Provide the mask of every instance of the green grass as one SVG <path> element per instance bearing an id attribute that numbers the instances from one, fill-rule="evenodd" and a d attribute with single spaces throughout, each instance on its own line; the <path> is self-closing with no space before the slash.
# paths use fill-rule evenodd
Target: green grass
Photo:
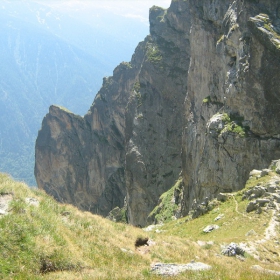
<path id="1" fill-rule="evenodd" d="M 203 103 L 211 103 L 211 98 L 212 97 L 208 96 L 207 97 L 203 99 Z"/>
<path id="2" fill-rule="evenodd" d="M 245 137 L 247 133 L 247 128 L 242 126 L 242 118 L 234 117 L 230 116 L 226 113 L 224 113 L 222 119 L 225 124 L 224 129 L 220 132 L 223 133 L 228 131 L 236 134 L 240 137 Z"/>
<path id="3" fill-rule="evenodd" d="M 261 238 L 265 229 L 264 225 L 270 218 L 269 212 L 259 215 L 245 212 L 246 201 L 242 201 L 242 191 L 238 192 L 227 201 L 218 205 L 207 214 L 197 219 L 186 222 L 186 218 L 168 222 L 162 227 L 162 232 L 145 232 L 141 229 L 121 223 L 115 223 L 87 212 L 82 212 L 70 205 L 60 204 L 40 190 L 32 190 L 22 183 L 16 182 L 4 174 L 0 174 L 0 194 L 13 193 L 13 200 L 9 206 L 9 214 L 0 218 L 0 279 L 124 279 L 162 279 L 162 277 L 154 275 L 150 272 L 150 264 L 155 262 L 174 263 L 187 263 L 193 260 L 199 261 L 212 265 L 212 270 L 204 272 L 186 272 L 171 279 L 277 279 L 277 277 L 261 274 L 251 270 L 250 265 L 257 264 L 269 269 L 278 269 L 279 260 L 268 263 L 262 263 L 247 255 L 245 262 L 241 262 L 237 259 L 219 256 L 221 244 L 231 242 L 252 241 L 256 238 Z M 146 252 L 135 249 L 134 244 L 138 236 L 148 237 L 156 243 L 152 246 L 148 247 Z M 221 213 L 225 214 L 224 218 L 216 222 L 221 228 L 208 234 L 204 234 L 202 230 L 206 225 L 214 223 L 214 218 Z M 39 206 L 30 205 L 25 202 L 27 197 L 36 198 L 39 202 Z M 197 240 L 214 241 L 213 245 L 199 246 Z M 252 229 L 257 232 L 258 236 L 245 237 L 245 233 Z M 256 181 L 249 180 L 246 188 L 256 185 Z M 264 244 L 268 248 L 273 249 L 271 244 Z M 166 194 L 164 199 L 169 199 L 170 194 Z"/>
<path id="4" fill-rule="evenodd" d="M 158 65 L 161 64 L 162 60 L 162 55 L 157 45 L 153 44 L 147 44 L 146 54 L 147 58 L 147 60 L 154 64 Z"/>
<path id="5" fill-rule="evenodd" d="M 180 191 L 182 183 L 182 178 L 180 178 L 172 188 L 166 192 L 161 195 L 159 205 L 155 207 L 153 211 L 150 213 L 149 217 L 153 217 L 153 218 L 156 222 L 157 223 L 163 222 L 170 221 L 172 220 L 179 206 L 175 203 L 174 196 L 174 192 L 176 191 Z"/>
<path id="6" fill-rule="evenodd" d="M 272 38 L 270 38 L 270 40 L 277 49 L 280 49 L 280 44 L 276 41 L 272 39 L 280 40 L 280 35 L 274 28 L 270 18 L 269 15 L 261 13 L 261 14 L 257 16 L 258 19 L 263 21 L 263 28 L 270 32 L 271 36 L 272 34 Z"/>
<path id="7" fill-rule="evenodd" d="M 241 201 L 241 195 L 237 194 L 235 197 L 231 197 L 227 202 L 221 203 L 211 211 L 199 218 L 188 221 L 187 219 L 183 218 L 179 220 L 171 222 L 163 227 L 162 230 L 167 230 L 170 234 L 185 238 L 193 239 L 194 241 L 201 240 L 211 240 L 219 242 L 224 242 L 228 243 L 233 242 L 239 242 L 244 240 L 245 235 L 249 230 L 254 229 L 257 233 L 261 234 L 263 230 L 263 227 L 259 227 L 259 222 L 263 221 L 263 224 L 271 216 L 265 214 L 261 216 L 246 213 L 245 209 L 249 201 Z M 217 224 L 220 228 L 207 234 L 202 231 L 208 224 Z M 217 221 L 214 221 L 219 214 L 224 214 L 223 218 Z M 236 202 L 237 200 L 238 208 L 238 213 L 236 210 Z"/>
<path id="8" fill-rule="evenodd" d="M 135 83 L 133 87 L 133 89 L 136 93 L 140 93 L 141 86 L 139 81 L 135 82 Z"/>

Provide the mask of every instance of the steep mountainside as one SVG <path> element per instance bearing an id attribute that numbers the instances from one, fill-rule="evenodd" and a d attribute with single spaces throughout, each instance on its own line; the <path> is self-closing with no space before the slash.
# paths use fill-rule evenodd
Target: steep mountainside
<path id="1" fill-rule="evenodd" d="M 150 34 L 138 46 L 130 63 L 123 63 L 116 68 L 112 77 L 106 78 L 88 114 L 83 118 L 53 106 L 45 118 L 36 142 L 36 157 L 35 174 L 38 185 L 59 200 L 73 203 L 81 208 L 105 215 L 116 206 L 126 206 L 128 221 L 133 224 L 142 226 L 147 224 L 147 217 L 156 205 L 161 194 L 173 186 L 181 173 L 183 179 L 181 193 L 176 201 L 180 206 L 180 215 L 184 215 L 207 198 L 213 198 L 220 192 L 231 192 L 243 188 L 250 170 L 265 168 L 272 160 L 280 157 L 279 93 L 280 37 L 280 10 L 276 0 L 264 1 L 215 1 L 173 0 L 168 10 L 153 6 L 150 11 Z"/>

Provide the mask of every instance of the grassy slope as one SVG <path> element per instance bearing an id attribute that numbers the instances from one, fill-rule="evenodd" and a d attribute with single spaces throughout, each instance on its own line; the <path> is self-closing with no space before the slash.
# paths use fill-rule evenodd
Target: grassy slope
<path id="1" fill-rule="evenodd" d="M 212 271 L 202 272 L 187 272 L 171 279 L 279 279 L 279 277 L 261 274 L 250 269 L 251 265 L 258 264 L 265 268 L 280 270 L 279 263 L 279 256 L 270 259 L 270 262 L 261 263 L 248 255 L 244 262 L 234 258 L 220 256 L 220 245 L 225 243 L 259 239 L 264 233 L 265 228 L 264 224 L 270 217 L 270 212 L 259 215 L 253 213 L 245 214 L 245 202 L 241 202 L 241 194 L 238 194 L 227 202 L 223 203 L 206 215 L 195 220 L 186 222 L 186 218 L 167 223 L 162 228 L 163 232 L 145 232 L 138 228 L 113 222 L 87 212 L 81 212 L 72 206 L 59 204 L 42 191 L 32 190 L 22 183 L 15 182 L 6 175 L 0 174 L 0 194 L 13 193 L 13 200 L 10 204 L 9 214 L 0 218 L 0 279 L 163 279 L 150 273 L 150 264 L 154 262 L 179 263 L 187 263 L 193 260 L 204 262 L 213 266 Z M 134 243 L 138 236 L 147 236 L 157 243 L 141 251 L 135 250 Z M 206 225 L 213 223 L 214 218 L 220 213 L 224 213 L 225 217 L 216 223 L 222 227 L 217 230 L 206 235 L 201 232 Z M 26 197 L 33 197 L 40 201 L 39 207 L 28 205 L 25 200 Z M 214 244 L 200 247 L 196 240 L 213 240 Z M 245 233 L 253 228 L 258 234 L 257 236 L 245 237 Z M 50 270 L 46 273 L 42 273 L 42 270 Z M 264 252 L 263 259 L 267 258 Z M 270 243 L 264 246 L 270 247 Z M 127 249 L 126 253 L 121 249 Z M 259 249 L 264 251 L 263 247 Z"/>

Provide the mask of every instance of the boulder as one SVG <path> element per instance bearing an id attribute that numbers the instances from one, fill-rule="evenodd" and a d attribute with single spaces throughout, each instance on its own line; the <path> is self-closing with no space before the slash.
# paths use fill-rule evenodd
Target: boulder
<path id="1" fill-rule="evenodd" d="M 272 196 L 274 200 L 278 203 L 280 203 L 280 194 L 273 194 Z"/>
<path id="2" fill-rule="evenodd" d="M 268 175 L 271 170 L 269 169 L 263 169 L 261 172 L 260 176 L 263 177 L 267 175 Z"/>
<path id="3" fill-rule="evenodd" d="M 228 198 L 227 194 L 223 193 L 219 193 L 217 196 L 217 200 L 223 202 L 225 202 Z"/>
<path id="4" fill-rule="evenodd" d="M 216 221 L 217 221 L 223 218 L 224 216 L 224 214 L 220 214 L 213 220 Z"/>
<path id="5" fill-rule="evenodd" d="M 272 161 L 272 162 L 269 168 L 273 170 L 277 173 L 280 174 L 280 160 L 276 160 Z"/>
<path id="6" fill-rule="evenodd" d="M 248 205 L 247 204 L 246 212 L 248 212 L 248 213 L 258 209 L 259 206 L 256 201 L 250 201 Z"/>
<path id="7" fill-rule="evenodd" d="M 266 205 L 265 204 L 269 203 L 271 201 L 268 199 L 257 199 L 256 201 L 259 205 L 260 206 L 262 207 Z"/>
<path id="8" fill-rule="evenodd" d="M 252 194 L 253 194 L 257 197 L 261 197 L 266 191 L 267 190 L 263 187 L 261 186 L 257 186 L 252 189 Z"/>
<path id="9" fill-rule="evenodd" d="M 257 170 L 255 169 L 253 170 L 249 173 L 250 178 L 251 177 L 255 177 L 260 176 L 262 171 L 261 170 Z"/>
<path id="10" fill-rule="evenodd" d="M 276 185 L 269 185 L 267 188 L 267 192 L 271 193 L 275 193 L 278 188 Z"/>
<path id="11" fill-rule="evenodd" d="M 231 242 L 233 243 L 231 243 L 222 250 L 222 254 L 224 255 L 231 256 L 241 255 L 244 256 L 245 252 L 244 250 L 235 243 Z"/>
<path id="12" fill-rule="evenodd" d="M 203 229 L 203 232 L 208 233 L 214 230 L 219 229 L 219 226 L 217 225 L 209 225 Z"/>

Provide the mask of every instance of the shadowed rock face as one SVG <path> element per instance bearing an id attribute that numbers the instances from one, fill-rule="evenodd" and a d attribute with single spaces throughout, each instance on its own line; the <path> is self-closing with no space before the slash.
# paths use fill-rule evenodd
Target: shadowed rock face
<path id="1" fill-rule="evenodd" d="M 171 188 L 182 170 L 184 193 L 181 203 L 182 215 L 191 209 L 193 201 L 202 201 L 206 196 L 211 198 L 222 192 L 234 191 L 242 188 L 251 170 L 264 168 L 273 159 L 280 157 L 280 81 L 278 77 L 280 61 L 280 18 L 275 10 L 278 1 L 207 1 L 172 1 L 168 11 L 155 6 L 150 9 L 150 35 L 138 45 L 130 63 L 122 63 L 115 69 L 112 77 L 106 78 L 89 111 L 83 118 L 52 105 L 44 120 L 36 142 L 36 157 L 35 174 L 38 185 L 60 201 L 72 203 L 85 210 L 104 215 L 117 206 L 122 207 L 126 196 L 128 221 L 132 224 L 143 226 L 147 224 L 147 216 L 154 208 L 161 194 Z"/>

